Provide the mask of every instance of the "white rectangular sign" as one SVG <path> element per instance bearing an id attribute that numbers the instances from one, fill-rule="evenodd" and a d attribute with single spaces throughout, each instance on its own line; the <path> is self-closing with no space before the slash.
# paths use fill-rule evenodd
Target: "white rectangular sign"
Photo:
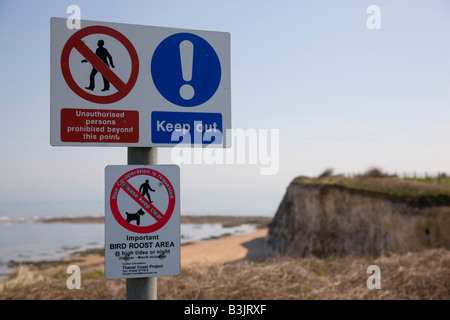
<path id="1" fill-rule="evenodd" d="M 135 25 L 82 20 L 80 29 L 69 29 L 65 18 L 51 18 L 51 49 L 50 138 L 52 146 L 103 146 L 172 147 L 180 143 L 187 146 L 195 144 L 223 147 L 227 145 L 226 130 L 231 128 L 230 57 L 230 33 Z"/>
<path id="2" fill-rule="evenodd" d="M 180 171 L 177 165 L 113 165 L 105 167 L 105 275 L 106 279 L 151 277 L 176 275 L 180 273 Z"/>

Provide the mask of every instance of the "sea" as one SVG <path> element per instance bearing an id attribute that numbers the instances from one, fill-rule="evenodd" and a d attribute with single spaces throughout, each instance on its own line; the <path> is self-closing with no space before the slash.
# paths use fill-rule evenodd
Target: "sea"
<path id="1" fill-rule="evenodd" d="M 4 279 L 15 270 L 11 262 L 31 262 L 55 260 L 67 257 L 76 252 L 97 248 L 104 247 L 104 223 L 70 223 L 66 222 L 42 223 L 42 219 L 66 217 L 104 217 L 104 200 L 90 200 L 76 201 L 66 200 L 64 201 L 23 201 L 19 202 L 7 201 L 0 202 L 0 279 Z M 220 224 L 181 224 L 181 242 L 190 242 L 228 235 L 244 234 L 255 231 L 254 225 L 242 225 L 234 227 L 225 227 Z M 209 212 L 204 214 L 215 214 Z"/>

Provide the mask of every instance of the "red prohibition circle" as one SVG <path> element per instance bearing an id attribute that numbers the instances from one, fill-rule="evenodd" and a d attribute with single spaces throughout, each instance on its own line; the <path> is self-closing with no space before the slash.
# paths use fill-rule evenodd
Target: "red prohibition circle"
<path id="1" fill-rule="evenodd" d="M 105 26 L 89 26 L 78 31 L 69 38 L 64 47 L 61 54 L 61 68 L 64 79 L 73 92 L 82 98 L 91 102 L 102 104 L 112 103 L 121 100 L 129 93 L 136 83 L 139 71 L 139 62 L 137 53 L 131 42 L 122 34 L 116 30 Z M 131 59 L 131 73 L 127 83 L 125 83 L 108 68 L 84 43 L 81 39 L 92 34 L 103 34 L 111 36 L 120 42 L 127 50 Z M 98 96 L 90 93 L 81 88 L 75 81 L 70 71 L 69 60 L 70 53 L 73 49 L 77 50 L 117 89 L 116 93 L 105 96 Z M 84 56 L 89 54 L 89 57 Z"/>
<path id="2" fill-rule="evenodd" d="M 170 219 L 175 208 L 176 196 L 173 186 L 167 177 L 155 170 L 148 168 L 136 168 L 125 173 L 116 181 L 111 191 L 110 198 L 110 203 L 111 211 L 115 219 L 121 226 L 130 231 L 137 233 L 149 233 L 157 231 L 165 225 Z M 159 180 L 166 189 L 169 195 L 168 187 L 173 191 L 173 197 L 169 197 L 168 207 L 162 217 L 154 224 L 146 226 L 139 226 L 128 223 L 119 210 L 117 201 L 118 197 L 118 193 L 122 188 L 124 182 L 127 183 L 128 179 L 140 175 L 146 175 Z M 117 188 L 118 190 L 115 196 L 114 195 Z"/>

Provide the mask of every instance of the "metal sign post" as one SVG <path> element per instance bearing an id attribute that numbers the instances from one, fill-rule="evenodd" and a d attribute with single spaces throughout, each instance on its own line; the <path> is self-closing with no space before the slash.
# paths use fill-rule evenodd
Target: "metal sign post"
<path id="1" fill-rule="evenodd" d="M 126 300 L 157 300 L 157 277 L 148 277 L 146 278 L 132 278 L 126 279 Z M 157 159 L 158 153 L 156 147 L 151 148 L 143 147 L 127 147 L 127 165 L 153 165 L 158 163 Z"/>

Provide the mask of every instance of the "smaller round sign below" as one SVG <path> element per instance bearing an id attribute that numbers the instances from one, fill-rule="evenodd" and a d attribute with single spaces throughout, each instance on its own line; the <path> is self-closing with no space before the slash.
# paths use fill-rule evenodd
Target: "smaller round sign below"
<path id="1" fill-rule="evenodd" d="M 150 168 L 143 167 L 130 170 L 119 177 L 112 188 L 109 199 L 111 211 L 115 219 L 121 226 L 130 231 L 137 233 L 149 233 L 157 231 L 165 225 L 170 219 L 174 210 L 177 196 L 174 188 L 171 182 L 165 175 L 158 171 Z M 149 224 L 140 223 L 148 215 L 152 216 Z M 163 206 L 157 197 L 166 199 Z M 154 184 L 149 182 L 157 182 Z"/>

